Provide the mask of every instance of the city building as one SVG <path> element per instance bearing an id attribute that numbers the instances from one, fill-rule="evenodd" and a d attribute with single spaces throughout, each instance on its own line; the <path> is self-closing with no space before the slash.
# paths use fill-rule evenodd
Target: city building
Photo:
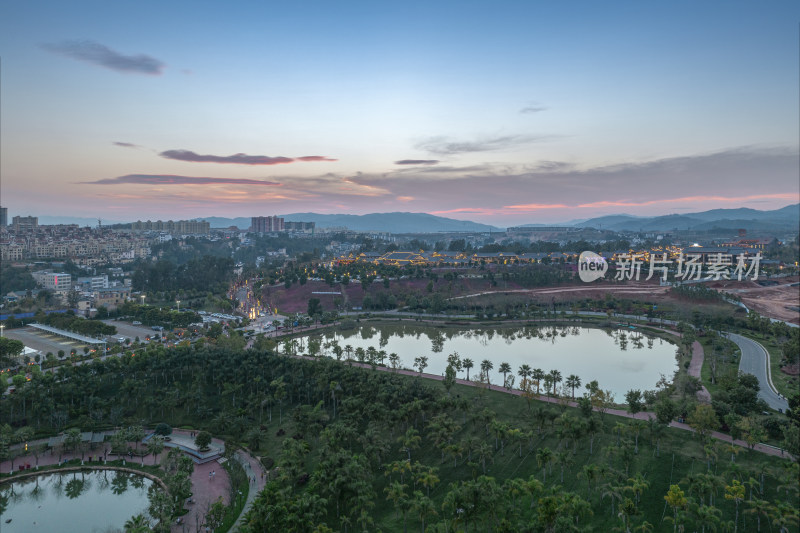
<path id="1" fill-rule="evenodd" d="M 38 226 L 38 217 L 29 216 L 23 217 L 19 216 L 15 216 L 12 220 L 12 224 L 14 232 L 18 233 L 22 232 L 26 232 L 35 231 Z"/>
<path id="2" fill-rule="evenodd" d="M 92 295 L 94 299 L 94 307 L 98 308 L 102 306 L 109 310 L 113 310 L 120 306 L 130 299 L 131 293 L 131 289 L 128 287 L 112 287 L 114 288 L 98 289 L 92 292 Z"/>
<path id="3" fill-rule="evenodd" d="M 285 225 L 283 217 L 273 216 L 258 216 L 256 217 L 251 217 L 251 224 L 250 231 L 256 233 L 280 232 L 285 230 Z"/>
<path id="4" fill-rule="evenodd" d="M 70 290 L 72 286 L 72 277 L 70 274 L 62 272 L 40 271 L 32 272 L 32 276 L 39 285 L 46 289 L 57 292 Z"/>
<path id="5" fill-rule="evenodd" d="M 0 207 L 0 227 L 6 227 L 8 224 L 8 211 L 7 207 Z"/>
<path id="6" fill-rule="evenodd" d="M 209 234 L 210 230 L 210 223 L 206 221 L 186 220 L 182 220 L 174 221 L 170 220 L 165 222 L 160 220 L 154 222 L 149 220 L 145 222 L 139 221 L 132 223 L 131 228 L 134 231 L 151 231 L 166 232 L 175 235 Z"/>
<path id="7" fill-rule="evenodd" d="M 293 232 L 309 233 L 313 234 L 315 230 L 315 222 L 296 222 L 286 221 L 284 225 L 286 231 Z"/>

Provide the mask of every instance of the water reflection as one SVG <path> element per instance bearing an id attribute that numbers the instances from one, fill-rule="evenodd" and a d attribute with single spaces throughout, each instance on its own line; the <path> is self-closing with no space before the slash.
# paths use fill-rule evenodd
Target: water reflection
<path id="1" fill-rule="evenodd" d="M 30 532 L 85 532 L 121 530 L 125 522 L 133 515 L 141 513 L 146 514 L 148 505 L 147 490 L 153 481 L 141 476 L 118 471 L 100 471 L 86 470 L 47 474 L 23 479 L 0 486 L 0 521 L 3 533 Z"/>
<path id="2" fill-rule="evenodd" d="M 520 370 L 523 365 L 551 376 L 550 382 L 543 376 L 536 380 L 542 391 L 563 388 L 565 379 L 573 375 L 578 376 L 584 384 L 596 379 L 604 390 L 611 390 L 620 402 L 628 389 L 653 389 L 662 374 L 669 377 L 677 370 L 676 349 L 674 345 L 635 329 L 598 329 L 573 326 L 528 326 L 516 328 L 486 327 L 466 330 L 408 325 L 389 326 L 363 326 L 354 330 L 321 334 L 300 340 L 297 344 L 323 348 L 308 354 L 334 357 L 341 360 L 349 359 L 369 364 L 418 371 L 422 362 L 424 366 L 423 372 L 444 375 L 449 354 L 461 353 L 458 377 L 471 379 L 481 375 L 496 387 L 506 384 L 513 386 L 508 374 L 521 378 L 515 380 L 518 387 L 522 377 Z M 511 365 L 511 371 L 504 374 L 499 370 L 503 362 Z M 559 372 L 561 377 L 554 375 L 553 371 Z"/>

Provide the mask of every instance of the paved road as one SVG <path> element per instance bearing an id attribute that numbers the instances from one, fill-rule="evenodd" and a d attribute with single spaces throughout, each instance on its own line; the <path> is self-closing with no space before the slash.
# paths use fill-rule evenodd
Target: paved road
<path id="1" fill-rule="evenodd" d="M 756 376 L 760 385 L 760 390 L 757 396 L 764 400 L 771 408 L 780 410 L 784 413 L 788 408 L 788 401 L 779 395 L 772 386 L 768 370 L 768 354 L 764 347 L 758 343 L 750 339 L 737 334 L 730 333 L 726 333 L 725 336 L 738 345 L 741 351 L 741 356 L 739 368 L 740 372 L 745 372 Z"/>

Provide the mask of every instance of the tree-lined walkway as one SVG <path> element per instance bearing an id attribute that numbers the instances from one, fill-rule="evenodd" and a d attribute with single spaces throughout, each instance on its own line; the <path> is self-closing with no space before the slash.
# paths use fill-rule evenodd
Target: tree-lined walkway
<path id="1" fill-rule="evenodd" d="M 244 522 L 244 517 L 252 506 L 252 504 L 259 492 L 264 489 L 266 482 L 266 471 L 258 458 L 254 457 L 244 450 L 238 450 L 232 458 L 241 464 L 249 480 L 249 489 L 247 499 L 240 515 L 230 531 L 237 532 Z"/>

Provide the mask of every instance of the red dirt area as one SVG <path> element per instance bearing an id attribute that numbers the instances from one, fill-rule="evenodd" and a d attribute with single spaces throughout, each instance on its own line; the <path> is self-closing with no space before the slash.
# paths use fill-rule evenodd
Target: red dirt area
<path id="1" fill-rule="evenodd" d="M 747 307 L 756 311 L 762 315 L 800 325 L 800 277 L 794 276 L 789 278 L 768 279 L 756 281 L 738 281 L 734 280 L 714 283 L 708 286 L 738 296 Z"/>
<path id="2" fill-rule="evenodd" d="M 419 299 L 433 293 L 439 293 L 446 299 L 462 295 L 497 289 L 492 287 L 490 281 L 480 278 L 461 278 L 454 282 L 447 281 L 440 277 L 434 284 L 432 293 L 428 293 L 427 288 L 430 280 L 426 278 L 418 279 L 414 278 L 391 280 L 389 289 L 386 289 L 381 281 L 373 281 L 365 292 L 360 283 L 352 282 L 346 286 L 338 284 L 332 287 L 325 282 L 317 281 L 308 281 L 305 285 L 293 284 L 288 290 L 283 286 L 267 286 L 263 288 L 262 297 L 264 304 L 283 313 L 306 312 L 309 298 L 319 298 L 323 310 L 335 310 L 340 299 L 347 310 L 361 306 L 365 295 L 369 294 L 374 301 L 383 293 L 390 293 L 400 302 L 413 295 Z M 513 283 L 506 283 L 508 290 L 518 290 L 520 286 Z"/>

